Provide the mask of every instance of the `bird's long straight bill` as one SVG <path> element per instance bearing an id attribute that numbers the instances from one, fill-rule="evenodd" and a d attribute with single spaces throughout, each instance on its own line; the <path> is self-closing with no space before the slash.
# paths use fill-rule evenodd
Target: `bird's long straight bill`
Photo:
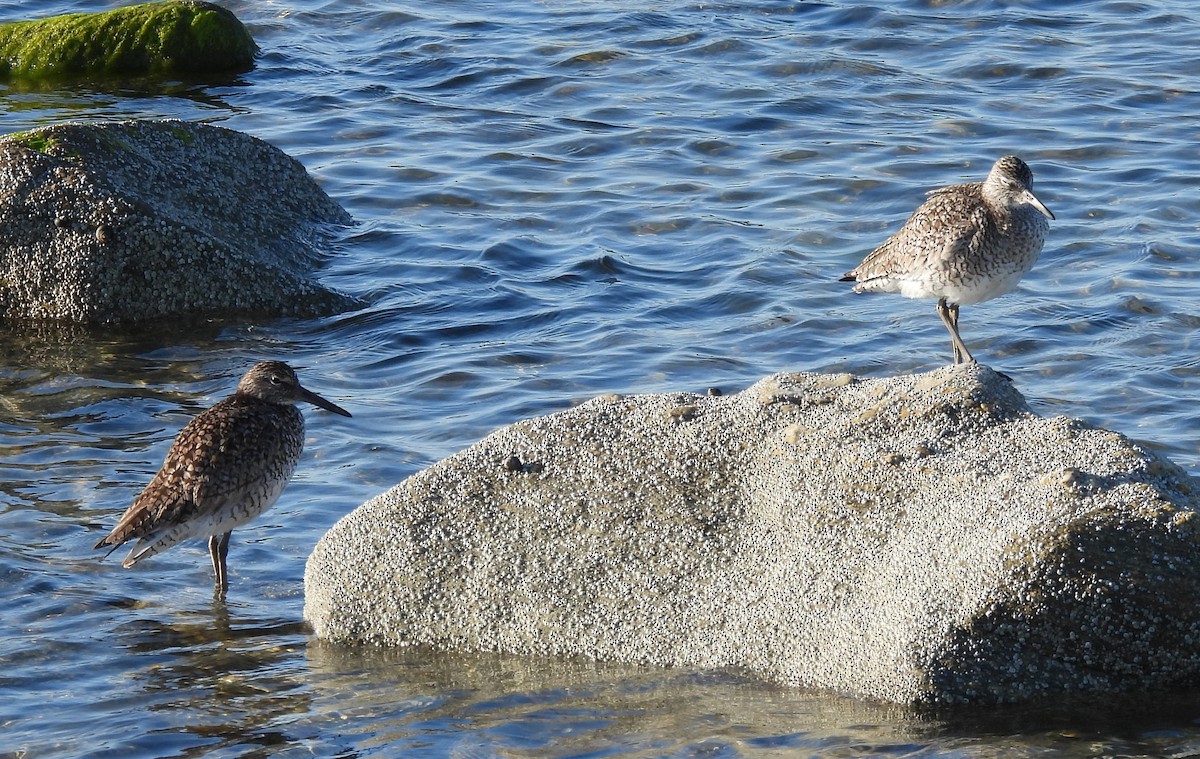
<path id="1" fill-rule="evenodd" d="M 1052 212 L 1038 199 L 1030 192 L 1025 193 L 1025 200 L 1037 210 L 1048 218 L 1052 220 L 1056 218 Z"/>
<path id="2" fill-rule="evenodd" d="M 314 405 L 343 416 L 348 417 L 352 416 L 349 412 L 333 403 L 314 393 L 302 387 L 298 387 L 297 389 L 304 400 Z"/>

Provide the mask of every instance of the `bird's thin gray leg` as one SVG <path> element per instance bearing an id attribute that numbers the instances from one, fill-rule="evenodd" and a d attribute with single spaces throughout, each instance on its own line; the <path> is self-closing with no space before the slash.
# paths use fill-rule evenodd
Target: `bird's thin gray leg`
<path id="1" fill-rule="evenodd" d="M 956 364 L 960 364 L 964 362 L 963 351 L 966 349 L 960 349 L 961 337 L 958 333 L 959 306 L 956 304 L 948 304 L 947 313 L 950 319 L 952 339 L 952 345 Z M 958 337 L 957 341 L 954 336 Z"/>
<path id="2" fill-rule="evenodd" d="M 227 568 L 226 562 L 231 531 L 220 535 L 212 535 L 209 540 L 209 550 L 215 574 L 215 584 L 222 591 L 228 589 Z"/>
<path id="3" fill-rule="evenodd" d="M 960 363 L 975 363 L 976 361 L 967 348 L 958 331 L 960 305 L 954 304 L 949 307 L 951 320 L 953 325 L 953 334 L 957 339 L 958 344 L 957 348 L 960 353 L 958 357 Z"/>
<path id="4" fill-rule="evenodd" d="M 948 304 L 946 298 L 942 296 L 937 303 L 938 314 L 951 335 L 954 352 L 954 364 L 975 362 L 975 360 L 960 337 L 957 327 L 960 307 L 956 304 Z"/>

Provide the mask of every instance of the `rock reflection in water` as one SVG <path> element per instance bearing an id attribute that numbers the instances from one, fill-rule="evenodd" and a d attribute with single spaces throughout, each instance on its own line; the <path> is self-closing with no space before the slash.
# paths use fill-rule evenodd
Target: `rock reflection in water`
<path id="1" fill-rule="evenodd" d="M 331 722 L 344 720 L 361 732 L 355 743 L 398 751 L 424 749 L 443 755 L 494 756 L 564 756 L 640 750 L 656 755 L 753 754 L 772 749 L 815 751 L 837 746 L 881 749 L 886 746 L 907 745 L 922 729 L 903 707 L 875 704 L 818 692 L 764 686 L 732 672 L 702 672 L 576 660 L 530 658 L 492 654 L 462 654 L 421 649 L 349 648 L 312 640 L 306 650 L 315 690 L 313 708 Z"/>

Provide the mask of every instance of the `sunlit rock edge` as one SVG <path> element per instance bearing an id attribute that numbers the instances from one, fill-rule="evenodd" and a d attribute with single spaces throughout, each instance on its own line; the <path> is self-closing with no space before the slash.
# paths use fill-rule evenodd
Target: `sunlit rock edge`
<path id="1" fill-rule="evenodd" d="M 766 680 L 900 703 L 994 703 L 1067 692 L 1132 690 L 1193 683 L 1200 668 L 1195 479 L 1125 437 L 1076 420 L 1035 416 L 1011 383 L 982 365 L 963 365 L 912 376 L 863 380 L 849 375 L 777 374 L 739 393 L 716 398 L 685 393 L 597 398 L 560 413 L 521 421 L 430 467 L 348 514 L 319 541 L 307 564 L 305 615 L 319 637 L 335 641 L 743 669 Z"/>
<path id="2" fill-rule="evenodd" d="M 338 312 L 358 305 L 353 299 L 321 286 L 312 275 L 329 250 L 335 227 L 351 224 L 350 216 L 317 185 L 299 162 L 260 139 L 219 126 L 170 120 L 141 120 L 104 123 L 60 124 L 0 138 L 0 294 L 0 317 L 83 323 L 143 323 L 158 319 L 200 316 L 305 316 Z"/>

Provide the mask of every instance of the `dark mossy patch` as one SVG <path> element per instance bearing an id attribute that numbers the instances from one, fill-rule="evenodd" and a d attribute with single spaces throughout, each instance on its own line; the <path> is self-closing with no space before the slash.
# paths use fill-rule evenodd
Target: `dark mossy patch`
<path id="1" fill-rule="evenodd" d="M 201 0 L 165 0 L 96 13 L 71 14 L 44 19 L 0 24 L 0 78 L 44 79 L 84 75 L 189 74 L 246 70 L 252 66 L 257 47 L 248 31 L 231 11 Z"/>

